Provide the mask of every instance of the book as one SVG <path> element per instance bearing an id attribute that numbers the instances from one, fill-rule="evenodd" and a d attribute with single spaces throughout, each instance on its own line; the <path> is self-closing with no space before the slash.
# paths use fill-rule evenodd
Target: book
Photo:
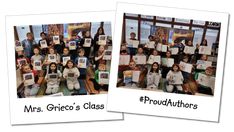
<path id="1" fill-rule="evenodd" d="M 76 41 L 69 41 L 68 48 L 69 46 L 69 50 L 76 50 Z"/>
<path id="2" fill-rule="evenodd" d="M 136 64 L 146 64 L 146 56 L 145 55 L 139 56 L 140 55 L 136 55 L 131 58 L 135 61 Z"/>
<path id="3" fill-rule="evenodd" d="M 99 75 L 99 84 L 109 84 L 109 72 L 101 71 L 100 70 L 98 77 Z"/>
<path id="4" fill-rule="evenodd" d="M 196 48 L 192 46 L 193 47 L 188 46 L 185 46 L 184 51 L 185 54 L 194 54 Z"/>
<path id="5" fill-rule="evenodd" d="M 171 48 L 168 50 L 171 51 L 171 55 L 177 55 L 179 51 L 179 48 L 175 47 Z"/>
<path id="6" fill-rule="evenodd" d="M 103 57 L 103 60 L 111 60 L 111 55 L 112 51 L 110 50 L 106 50 Z"/>
<path id="7" fill-rule="evenodd" d="M 198 84 L 208 87 L 212 88 L 213 89 L 214 89 L 215 83 L 215 77 L 211 76 L 208 76 L 202 73 L 199 73 L 198 75 L 198 79 L 197 80 Z"/>
<path id="8" fill-rule="evenodd" d="M 199 60 L 197 62 L 197 69 L 200 69 L 205 70 L 207 67 L 212 66 L 212 62 L 211 61 L 207 61 Z"/>
<path id="9" fill-rule="evenodd" d="M 174 59 L 172 58 L 162 58 L 162 65 L 168 67 L 172 67 L 172 66 L 174 63 Z"/>
<path id="10" fill-rule="evenodd" d="M 23 51 L 24 49 L 22 45 L 19 41 L 16 41 L 15 46 L 15 50 L 18 51 Z"/>
<path id="11" fill-rule="evenodd" d="M 107 36 L 105 35 L 99 35 L 99 38 L 98 45 L 106 45 L 107 43 Z"/>
<path id="12" fill-rule="evenodd" d="M 87 58 L 80 57 L 82 58 L 78 58 L 78 65 L 77 63 L 78 68 L 87 68 L 87 64 L 86 66 L 87 62 Z"/>
<path id="13" fill-rule="evenodd" d="M 67 62 L 67 61 L 71 59 L 70 56 L 65 57 L 61 58 L 63 59 L 63 66 L 65 66 Z"/>
<path id="14" fill-rule="evenodd" d="M 130 55 L 120 55 L 119 61 L 119 65 L 129 65 L 130 61 Z"/>
<path id="15" fill-rule="evenodd" d="M 41 48 L 47 48 L 48 47 L 47 42 L 46 40 L 41 40 L 40 42 Z"/>
<path id="16" fill-rule="evenodd" d="M 210 46 L 200 46 L 199 49 L 199 54 L 202 54 L 211 55 L 211 51 L 212 47 Z"/>
<path id="17" fill-rule="evenodd" d="M 55 62 L 56 63 L 57 62 L 56 55 L 57 54 L 48 54 L 48 61 L 51 62 Z"/>
<path id="18" fill-rule="evenodd" d="M 84 41 L 83 47 L 90 47 L 92 42 L 92 39 L 90 38 L 85 38 Z"/>
<path id="19" fill-rule="evenodd" d="M 152 63 L 157 62 L 159 64 L 161 64 L 161 56 L 157 55 L 158 56 L 150 55 L 148 59 L 147 64 L 154 64 Z"/>
<path id="20" fill-rule="evenodd" d="M 137 40 L 129 40 L 128 39 L 127 44 L 128 42 L 127 47 L 134 48 L 138 48 L 139 43 L 141 43 Z"/>
<path id="21" fill-rule="evenodd" d="M 53 43 L 56 44 L 60 44 L 60 40 L 59 36 L 53 36 Z"/>
<path id="22" fill-rule="evenodd" d="M 42 70 L 42 64 L 40 60 L 36 60 L 33 62 L 33 66 L 34 70 Z"/>
<path id="23" fill-rule="evenodd" d="M 192 71 L 192 69 L 193 65 L 191 64 L 180 61 L 180 64 L 179 64 L 182 72 L 183 71 L 188 73 L 191 73 Z"/>
<path id="24" fill-rule="evenodd" d="M 25 73 L 24 75 L 23 73 L 24 86 L 29 86 L 35 84 L 34 80 L 34 76 L 33 73 Z"/>

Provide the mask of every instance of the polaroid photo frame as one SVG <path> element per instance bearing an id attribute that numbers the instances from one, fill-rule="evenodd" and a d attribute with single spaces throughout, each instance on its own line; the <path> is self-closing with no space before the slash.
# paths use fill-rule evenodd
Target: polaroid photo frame
<path id="1" fill-rule="evenodd" d="M 92 39 L 90 38 L 86 38 L 84 39 L 84 43 L 83 47 L 90 47 L 92 42 Z"/>
<path id="2" fill-rule="evenodd" d="M 150 115 L 170 117 L 208 121 L 215 122 L 219 122 L 220 101 L 221 97 L 223 75 L 224 71 L 225 54 L 227 33 L 229 17 L 229 14 L 223 13 L 203 11 L 183 9 L 166 7 L 160 7 L 149 5 L 145 5 L 125 3 L 117 3 L 116 20 L 115 25 L 114 42 L 116 43 L 113 47 L 113 59 L 119 60 L 119 54 L 120 46 L 122 42 L 122 31 L 123 27 L 124 13 L 128 14 L 132 14 L 152 16 L 175 18 L 179 18 L 184 19 L 217 22 L 221 23 L 221 27 L 220 33 L 217 69 L 216 76 L 214 92 L 214 96 L 187 95 L 154 91 L 144 90 L 140 88 L 134 89 L 127 88 L 116 85 L 120 81 L 118 78 L 118 70 L 119 62 L 114 60 L 111 65 L 112 71 L 110 74 L 110 89 L 108 95 L 108 104 L 107 111 L 122 112 L 137 114 Z M 187 104 L 180 107 L 175 107 L 171 105 L 165 105 L 168 101 L 177 102 Z M 191 104 L 191 108 L 187 106 Z"/>
<path id="3" fill-rule="evenodd" d="M 94 121 L 120 120 L 123 120 L 123 114 L 119 113 L 107 112 L 106 107 L 107 97 L 106 93 L 94 95 L 62 96 L 54 96 L 56 97 L 47 96 L 31 98 L 18 98 L 17 93 L 16 82 L 17 84 L 16 77 L 15 50 L 14 31 L 13 26 L 28 25 L 53 24 L 73 23 L 92 22 L 111 22 L 112 31 L 113 31 L 114 17 L 114 11 L 107 11 L 105 12 L 100 11 L 96 12 L 69 13 L 48 14 L 28 15 L 16 15 L 6 16 L 7 43 L 8 67 L 10 69 L 8 73 L 10 81 L 9 86 L 10 108 L 10 119 L 12 125 L 29 124 L 46 123 L 71 122 Z M 28 109 L 25 109 L 25 107 L 34 109 L 34 112 L 27 112 Z M 73 110 L 62 110 L 62 107 L 69 107 Z M 54 107 L 57 107 L 56 112 Z M 94 18 L 93 16 L 99 16 Z M 75 20 L 74 18 L 80 18 Z"/>

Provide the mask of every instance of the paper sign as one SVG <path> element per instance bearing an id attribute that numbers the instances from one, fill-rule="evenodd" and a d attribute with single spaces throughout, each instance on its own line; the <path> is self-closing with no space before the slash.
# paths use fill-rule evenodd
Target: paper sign
<path id="1" fill-rule="evenodd" d="M 68 57 L 63 57 L 63 65 L 64 67 L 69 59 L 70 61 L 70 56 L 66 56 Z"/>
<path id="2" fill-rule="evenodd" d="M 197 69 L 200 69 L 205 70 L 207 67 L 212 66 L 212 62 L 211 61 L 207 61 L 199 60 L 197 62 Z"/>
<path id="3" fill-rule="evenodd" d="M 130 55 L 120 55 L 119 64 L 120 65 L 129 65 L 130 61 Z"/>
<path id="4" fill-rule="evenodd" d="M 126 46 L 133 48 L 138 48 L 138 46 L 140 42 L 137 40 L 128 40 L 128 45 Z"/>
<path id="5" fill-rule="evenodd" d="M 140 72 L 142 71 L 133 71 L 132 74 L 132 82 L 139 82 Z"/>
<path id="6" fill-rule="evenodd" d="M 59 36 L 53 36 L 53 43 L 56 44 L 60 44 L 60 41 Z"/>
<path id="7" fill-rule="evenodd" d="M 172 66 L 174 63 L 174 59 L 172 58 L 162 58 L 162 64 L 163 66 L 172 67 Z"/>
<path id="8" fill-rule="evenodd" d="M 161 56 L 157 55 L 158 56 L 150 55 L 148 59 L 147 64 L 154 64 L 152 63 L 157 62 L 159 64 L 161 64 Z"/>
<path id="9" fill-rule="evenodd" d="M 69 50 L 76 50 L 76 41 L 70 41 L 69 44 Z"/>
<path id="10" fill-rule="evenodd" d="M 48 61 L 51 62 L 55 62 L 56 63 L 57 62 L 56 57 L 56 55 L 54 54 L 48 54 Z"/>
<path id="11" fill-rule="evenodd" d="M 193 65 L 191 64 L 180 61 L 180 64 L 179 64 L 182 72 L 183 71 L 188 73 L 191 73 L 192 71 L 192 69 Z"/>
<path id="12" fill-rule="evenodd" d="M 34 80 L 34 76 L 33 73 L 25 73 L 27 74 L 23 74 L 24 86 L 27 86 L 35 84 Z"/>
<path id="13" fill-rule="evenodd" d="M 106 45 L 107 43 L 107 36 L 105 35 L 99 35 L 99 39 L 98 44 L 101 45 Z"/>
<path id="14" fill-rule="evenodd" d="M 33 66 L 34 70 L 42 70 L 42 65 L 40 60 L 35 60 Z"/>
<path id="15" fill-rule="evenodd" d="M 110 50 L 106 50 L 103 57 L 103 60 L 111 60 L 111 55 L 112 51 Z"/>
<path id="16" fill-rule="evenodd" d="M 27 64 L 27 60 L 24 58 L 22 59 L 17 59 L 18 64 L 21 68 L 21 66 Z"/>
<path id="17" fill-rule="evenodd" d="M 184 51 L 185 54 L 194 54 L 196 48 L 192 46 L 193 47 L 189 46 L 185 46 Z"/>
<path id="18" fill-rule="evenodd" d="M 90 47 L 91 46 L 92 40 L 91 38 L 85 38 L 83 47 Z"/>
<path id="19" fill-rule="evenodd" d="M 146 56 L 144 54 L 143 56 L 135 55 L 134 57 L 133 55 L 133 60 L 134 60 L 136 64 L 146 64 Z"/>
<path id="20" fill-rule="evenodd" d="M 177 55 L 179 51 L 179 48 L 175 47 L 171 48 L 170 47 L 169 52 L 170 50 L 172 55 Z"/>
<path id="21" fill-rule="evenodd" d="M 86 66 L 87 62 L 87 58 L 79 58 L 78 61 L 78 65 L 77 63 L 78 68 L 87 68 L 87 64 Z"/>
<path id="22" fill-rule="evenodd" d="M 46 40 L 41 40 L 40 42 L 41 48 L 47 48 L 48 47 L 47 42 Z"/>
<path id="23" fill-rule="evenodd" d="M 99 74 L 99 84 L 109 84 L 109 72 L 100 71 Z"/>
<path id="24" fill-rule="evenodd" d="M 211 55 L 211 51 L 212 47 L 210 46 L 200 46 L 199 49 L 199 54 L 202 54 Z"/>
<path id="25" fill-rule="evenodd" d="M 16 41 L 15 46 L 15 50 L 18 51 L 23 51 L 23 47 L 21 43 L 18 41 Z"/>
<path id="26" fill-rule="evenodd" d="M 211 77 L 201 73 L 199 73 L 198 76 L 197 82 L 202 85 L 208 87 L 209 87 L 213 89 L 215 85 L 215 77 Z"/>
<path id="27" fill-rule="evenodd" d="M 150 41 L 147 43 L 147 47 L 150 49 L 155 49 L 155 41 Z"/>

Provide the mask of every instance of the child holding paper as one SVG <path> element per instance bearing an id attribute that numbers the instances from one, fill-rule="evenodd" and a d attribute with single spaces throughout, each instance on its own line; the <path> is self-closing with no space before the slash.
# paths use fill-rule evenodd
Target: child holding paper
<path id="1" fill-rule="evenodd" d="M 147 89 L 158 89 L 159 83 L 161 78 L 161 74 L 159 70 L 159 64 L 156 62 L 154 62 L 151 66 L 151 68 L 147 75 Z"/>
<path id="2" fill-rule="evenodd" d="M 123 55 L 129 55 L 129 51 L 126 45 L 127 44 L 123 44 L 121 45 L 120 54 Z"/>
<path id="3" fill-rule="evenodd" d="M 151 35 L 148 36 L 148 41 L 145 45 L 144 47 L 146 52 L 149 53 L 151 53 L 153 49 L 154 51 L 155 47 L 155 41 L 153 36 Z M 149 55 L 149 54 L 148 53 L 148 55 Z"/>
<path id="4" fill-rule="evenodd" d="M 184 93 L 183 90 L 182 86 L 184 79 L 179 67 L 179 65 L 175 64 L 173 64 L 172 68 L 173 69 L 169 71 L 166 77 L 167 83 L 167 87 L 166 85 L 167 92 L 171 92 L 170 93 L 174 91 L 174 88 L 176 88 L 176 91 L 179 93 Z"/>
<path id="5" fill-rule="evenodd" d="M 24 51 L 17 51 L 16 58 L 16 67 L 21 69 L 24 64 L 30 64 L 30 60 L 24 55 Z"/>
<path id="6" fill-rule="evenodd" d="M 135 86 L 138 84 L 139 84 L 140 81 L 139 80 L 140 75 L 137 76 L 139 77 L 136 77 L 138 81 L 137 82 L 133 80 L 133 75 L 134 77 L 133 72 L 135 71 L 140 73 L 141 72 L 140 70 L 136 65 L 135 61 L 130 61 L 129 65 L 123 72 L 123 84 L 124 82 L 125 86 L 129 86 L 130 84 L 130 87 Z"/>
<path id="7" fill-rule="evenodd" d="M 36 71 L 31 69 L 30 65 L 29 64 L 25 64 L 24 66 L 23 64 L 21 71 L 22 69 L 22 75 L 30 73 L 32 73 L 34 80 L 34 82 L 33 82 L 29 85 L 26 84 L 26 80 L 23 81 L 25 86 L 24 91 L 24 96 L 27 97 L 31 97 L 36 95 L 37 94 L 40 87 L 38 83 L 37 82 L 39 79 L 39 77 Z"/>
<path id="8" fill-rule="evenodd" d="M 35 66 L 34 60 L 35 61 L 39 61 L 41 66 L 42 66 L 43 58 L 44 57 L 39 54 L 40 52 L 40 51 L 39 47 L 35 47 L 33 50 L 34 54 L 31 58 L 31 64 L 34 68 L 36 71 Z"/>
<path id="9" fill-rule="evenodd" d="M 95 69 L 98 69 L 100 63 L 101 63 L 105 64 L 106 62 L 107 61 L 103 60 L 103 56 L 105 55 L 105 47 L 102 45 L 100 45 L 98 50 L 95 56 L 94 61 L 95 65 Z"/>
<path id="10" fill-rule="evenodd" d="M 215 79 L 214 74 L 215 68 L 211 67 L 207 67 L 205 71 L 206 72 L 200 72 L 195 74 L 195 80 L 197 81 L 198 85 L 198 92 L 201 93 L 211 95 L 215 94 L 214 93 L 214 87 Z M 205 75 L 206 79 L 207 80 L 203 80 L 204 78 L 199 80 L 199 76 L 201 76 L 198 74 Z M 205 82 L 206 83 L 201 83 L 201 82 Z"/>
<path id="11" fill-rule="evenodd" d="M 31 58 L 31 57 L 33 54 L 33 50 L 32 50 L 36 45 L 37 47 L 37 45 L 36 41 L 35 41 L 32 33 L 30 32 L 29 31 L 26 35 L 27 38 L 22 41 L 22 45 L 24 48 L 25 55 L 27 58 Z"/>
<path id="12" fill-rule="evenodd" d="M 108 91 L 108 84 L 103 84 L 99 82 L 99 73 L 102 72 L 110 72 L 106 70 L 106 65 L 101 63 L 100 65 L 99 63 L 99 66 L 97 70 L 95 72 L 95 78 L 94 79 L 92 78 L 89 79 L 93 82 L 95 90 L 100 91 L 100 89 L 103 89 L 104 91 Z"/>
<path id="13" fill-rule="evenodd" d="M 62 70 L 61 70 L 62 72 L 68 60 L 71 60 L 71 56 L 69 52 L 69 48 L 68 47 L 64 47 L 63 50 L 63 55 L 62 53 L 60 61 L 62 66 Z"/>
<path id="14" fill-rule="evenodd" d="M 51 62 L 55 62 L 57 64 L 61 63 L 60 62 L 60 55 L 57 53 L 55 51 L 53 47 L 50 47 L 49 50 L 49 54 L 46 55 L 44 62 L 45 65 L 49 65 Z"/>
<path id="15" fill-rule="evenodd" d="M 57 69 L 57 64 L 54 62 L 53 62 L 49 64 L 49 68 L 48 72 L 45 77 L 45 78 L 47 82 L 46 94 L 54 94 L 58 92 L 59 90 L 60 79 L 62 76 L 61 72 L 58 70 Z"/>
<path id="16" fill-rule="evenodd" d="M 40 35 L 41 38 L 38 42 L 38 44 L 41 50 L 41 53 L 44 57 L 46 55 L 48 51 L 48 46 L 49 48 L 51 46 L 48 39 L 47 38 L 47 34 L 45 32 L 41 32 Z M 45 42 L 47 46 L 47 47 L 44 47 L 40 44 L 43 42 Z"/>
<path id="17" fill-rule="evenodd" d="M 75 64 L 77 64 L 77 67 L 80 72 L 79 80 L 80 79 L 86 79 L 87 69 L 89 65 L 89 62 L 87 57 L 83 55 L 85 55 L 85 50 L 82 48 L 78 50 L 78 56 L 75 60 Z"/>
<path id="18" fill-rule="evenodd" d="M 81 48 L 82 46 L 85 51 L 85 55 L 83 56 L 87 56 L 85 57 L 89 58 L 91 48 L 94 44 L 94 41 L 91 36 L 90 31 L 86 31 L 84 32 L 84 36 L 81 40 L 80 42 Z M 87 40 L 91 42 L 87 43 L 86 42 L 88 41 Z"/>
<path id="19" fill-rule="evenodd" d="M 73 60 L 74 61 L 77 56 L 77 50 L 79 47 L 79 41 L 77 39 L 77 34 L 75 33 L 73 33 L 70 40 L 68 42 L 68 46 L 66 47 L 68 47 L 70 51 L 69 51 L 71 56 L 71 60 Z M 75 44 L 76 48 L 71 50 L 69 47 L 69 43 L 72 43 L 70 42 L 75 42 Z"/>
<path id="20" fill-rule="evenodd" d="M 100 45 L 98 43 L 100 34 L 101 35 L 105 35 L 104 28 L 103 27 L 99 27 L 97 30 L 97 31 L 94 37 L 94 54 L 96 54 L 96 53 L 99 49 Z"/>
<path id="21" fill-rule="evenodd" d="M 137 50 L 137 48 L 132 47 L 128 47 L 129 51 L 130 51 L 130 55 L 135 55 Z M 137 40 L 136 37 L 136 35 L 133 31 L 132 33 L 131 31 L 129 40 Z"/>
<path id="22" fill-rule="evenodd" d="M 80 73 L 76 66 L 75 65 L 72 60 L 68 60 L 64 70 L 63 72 L 63 76 L 66 80 L 67 82 L 67 86 L 69 90 L 78 90 L 80 89 L 80 85 L 78 79 L 77 79 L 80 75 Z"/>
<path id="23" fill-rule="evenodd" d="M 162 78 L 166 78 L 167 73 L 169 72 L 172 66 L 172 64 L 168 64 L 168 62 L 170 59 L 174 59 L 172 58 L 171 57 L 171 53 L 172 52 L 168 51 L 166 53 L 166 58 L 162 58 Z"/>

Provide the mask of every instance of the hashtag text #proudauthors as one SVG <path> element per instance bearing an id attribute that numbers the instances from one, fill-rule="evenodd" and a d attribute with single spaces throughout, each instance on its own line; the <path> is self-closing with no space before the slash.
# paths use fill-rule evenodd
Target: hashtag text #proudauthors
<path id="1" fill-rule="evenodd" d="M 144 103 L 145 104 L 160 105 L 170 107 L 175 107 L 184 108 L 197 109 L 198 107 L 198 105 L 196 104 L 190 103 L 186 103 L 181 100 L 174 101 L 171 99 L 158 100 L 152 99 L 147 96 L 140 96 L 139 101 Z"/>

